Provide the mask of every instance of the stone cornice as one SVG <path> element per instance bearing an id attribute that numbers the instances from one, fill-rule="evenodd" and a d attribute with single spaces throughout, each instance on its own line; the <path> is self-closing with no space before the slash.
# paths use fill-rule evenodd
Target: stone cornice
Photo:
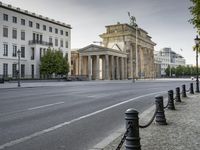
<path id="1" fill-rule="evenodd" d="M 11 5 L 7 5 L 1 2 L 0 3 L 0 8 L 2 8 L 16 12 L 22 14 L 38 19 L 51 23 L 67 28 L 72 29 L 70 25 L 68 24 L 63 23 L 59 21 L 55 21 L 54 19 L 51 19 L 47 17 L 45 17 L 41 15 L 40 15 L 30 12 L 27 10 L 20 9 L 19 7 L 14 7 Z"/>
<path id="2" fill-rule="evenodd" d="M 136 27 L 131 26 L 127 24 L 117 24 L 113 25 L 110 25 L 106 26 L 107 30 L 107 32 L 100 35 L 98 35 L 102 38 L 118 37 L 121 36 L 130 36 L 135 38 L 136 36 Z M 140 28 L 138 28 L 138 33 L 142 33 L 140 34 L 138 34 L 138 39 L 143 41 L 151 45 L 155 46 L 157 44 L 155 43 L 151 40 L 151 36 L 149 36 L 147 32 L 144 30 Z M 115 29 L 115 27 L 119 27 L 118 29 L 116 28 L 116 32 L 112 31 Z M 110 31 L 110 29 L 108 29 L 113 27 L 114 29 Z M 146 37 L 146 38 L 140 35 L 144 34 Z"/>
<path id="3" fill-rule="evenodd" d="M 85 55 L 83 54 L 90 55 L 94 55 L 94 52 L 96 56 L 98 54 L 101 55 L 107 55 L 105 54 L 116 56 L 126 57 L 127 55 L 127 53 L 117 50 L 104 47 L 92 44 L 90 45 L 89 45 L 81 49 L 77 50 L 80 54 Z"/>

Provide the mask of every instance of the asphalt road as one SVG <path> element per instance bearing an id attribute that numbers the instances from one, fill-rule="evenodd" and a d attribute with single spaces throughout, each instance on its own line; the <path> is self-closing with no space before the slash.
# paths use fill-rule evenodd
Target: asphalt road
<path id="1" fill-rule="evenodd" d="M 131 107 L 137 109 L 140 113 L 142 112 L 154 104 L 154 99 L 155 95 L 166 95 L 168 90 L 174 89 L 178 86 L 180 86 L 185 83 L 188 88 L 191 81 L 145 81 L 133 83 L 130 81 L 104 81 L 100 82 L 76 82 L 60 86 L 50 86 L 27 88 L 20 88 L 0 89 L 0 149 L 11 150 L 86 150 L 92 147 L 118 129 L 124 127 L 124 111 Z"/>

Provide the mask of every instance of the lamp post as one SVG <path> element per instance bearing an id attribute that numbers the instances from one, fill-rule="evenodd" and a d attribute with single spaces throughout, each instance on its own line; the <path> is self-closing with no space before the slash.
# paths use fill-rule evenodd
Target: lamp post
<path id="1" fill-rule="evenodd" d="M 171 57 L 171 52 L 169 48 L 169 77 L 171 77 L 171 58 L 170 55 Z"/>
<path id="2" fill-rule="evenodd" d="M 130 19 L 130 26 L 134 27 L 136 31 L 135 36 L 136 40 L 135 43 L 136 41 L 135 47 L 136 45 L 135 52 L 136 50 L 135 56 L 136 54 L 135 58 L 136 56 L 135 61 L 135 76 L 137 79 L 138 75 L 138 58 L 137 54 L 138 56 L 137 45 L 137 40 L 138 36 L 137 38 L 138 34 L 137 36 L 138 25 L 136 23 L 136 17 L 130 15 L 130 12 L 128 12 L 128 15 Z M 133 82 L 135 82 L 134 74 L 132 71 Z"/>
<path id="3" fill-rule="evenodd" d="M 18 49 L 17 53 L 18 55 L 18 87 L 22 86 L 20 85 L 21 73 L 20 60 L 21 51 Z"/>
<path id="4" fill-rule="evenodd" d="M 196 70 L 197 74 L 196 79 L 196 92 L 199 93 L 199 84 L 198 71 L 198 49 L 200 40 L 197 35 L 195 39 L 194 38 L 196 46 L 195 49 L 196 47 Z"/>
<path id="5" fill-rule="evenodd" d="M 135 82 L 135 79 L 136 78 L 138 78 L 138 49 L 137 48 L 138 36 L 137 34 L 138 26 L 135 22 L 134 26 L 135 26 L 136 33 L 135 37 L 136 39 L 135 43 L 136 41 L 135 48 L 135 52 L 136 50 L 135 54 L 135 58 L 136 56 L 135 61 L 135 78 L 134 77 L 134 72 L 133 75 L 133 82 Z"/>
<path id="6" fill-rule="evenodd" d="M 138 51 L 137 47 L 138 37 L 137 33 L 138 29 L 138 26 L 135 22 L 136 34 L 136 79 L 138 76 Z"/>

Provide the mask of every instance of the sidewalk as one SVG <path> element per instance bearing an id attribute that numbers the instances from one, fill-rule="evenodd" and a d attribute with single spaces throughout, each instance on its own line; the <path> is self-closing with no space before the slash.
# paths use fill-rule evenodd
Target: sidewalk
<path id="1" fill-rule="evenodd" d="M 54 80 L 50 81 L 46 80 L 22 80 L 21 83 L 21 87 L 31 88 L 36 87 L 53 86 L 75 86 L 79 85 L 94 84 L 94 85 L 98 83 L 98 84 L 111 83 L 132 83 L 132 80 L 101 80 L 83 81 L 64 81 L 62 80 L 58 81 Z M 162 78 L 160 79 L 142 79 L 135 81 L 136 83 L 145 82 L 163 82 L 176 81 L 183 80 L 182 78 L 174 78 L 172 79 Z M 18 88 L 18 84 L 17 81 L 12 81 L 10 82 L 0 83 L 0 89 L 11 88 Z M 187 79 L 189 78 L 185 79 L 184 80 L 185 81 L 191 81 L 191 79 Z"/>
<path id="2" fill-rule="evenodd" d="M 189 93 L 187 98 L 182 98 L 182 102 L 180 103 L 175 102 L 175 104 L 176 110 L 172 111 L 173 110 L 165 110 L 165 113 L 168 125 L 163 125 L 165 126 L 158 125 L 154 122 L 148 127 L 144 129 L 139 128 L 140 132 L 140 138 L 141 150 L 195 150 L 199 150 L 200 148 L 200 94 L 190 95 L 189 96 Z M 140 121 L 139 119 L 140 124 L 144 124 L 147 123 L 152 116 L 154 109 L 155 108 L 150 108 L 150 109 L 141 115 L 140 116 Z M 93 149 L 104 150 L 115 150 L 117 146 L 121 139 L 121 135 L 104 148 L 95 148 Z M 124 146 L 123 144 L 122 150 L 125 150 Z"/>

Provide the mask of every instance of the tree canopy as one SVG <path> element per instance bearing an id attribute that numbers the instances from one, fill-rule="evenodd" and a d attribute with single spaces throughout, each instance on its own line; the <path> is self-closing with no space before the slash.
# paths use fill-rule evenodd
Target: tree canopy
<path id="1" fill-rule="evenodd" d="M 184 66 L 180 66 L 179 64 L 179 66 L 175 68 L 173 67 L 171 67 L 171 75 L 173 75 L 173 73 L 176 77 L 189 76 L 195 76 L 197 72 L 196 73 L 197 68 L 196 67 Z M 165 70 L 166 75 L 169 76 L 170 76 L 170 67 L 168 66 Z"/>
<path id="2" fill-rule="evenodd" d="M 191 13 L 192 17 L 193 15 L 192 19 L 189 20 L 189 22 L 193 24 L 196 29 L 197 29 L 198 33 L 200 33 L 200 0 L 190 0 L 193 4 L 189 9 Z"/>
<path id="3" fill-rule="evenodd" d="M 63 53 L 59 50 L 54 50 L 48 49 L 47 51 L 41 58 L 40 71 L 41 75 L 46 76 L 49 78 L 50 77 L 54 74 L 57 75 L 67 75 L 69 71 L 69 66 L 67 58 L 67 54 L 64 58 L 63 55 Z"/>

